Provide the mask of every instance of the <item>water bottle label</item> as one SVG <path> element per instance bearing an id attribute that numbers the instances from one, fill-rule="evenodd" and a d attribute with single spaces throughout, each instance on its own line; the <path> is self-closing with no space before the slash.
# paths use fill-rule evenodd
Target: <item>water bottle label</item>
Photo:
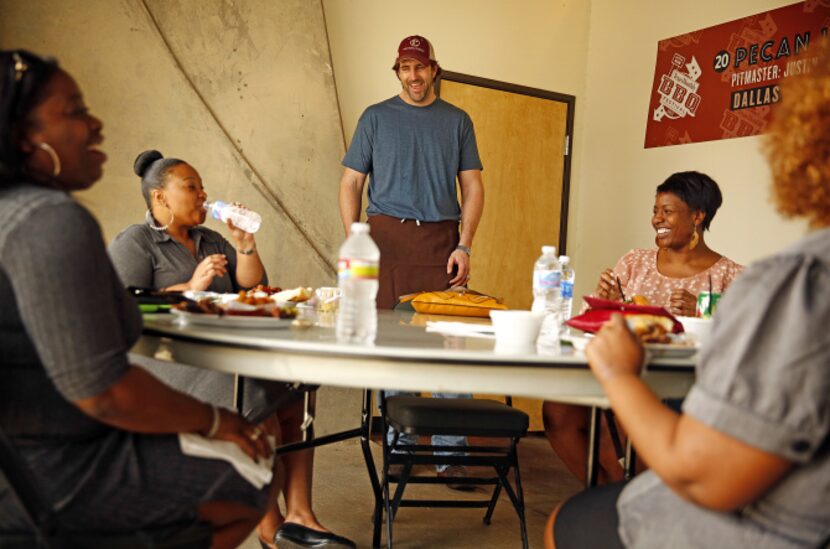
<path id="1" fill-rule="evenodd" d="M 573 283 L 565 281 L 566 282 L 562 282 L 562 287 L 561 294 L 562 298 L 573 298 Z"/>
<path id="2" fill-rule="evenodd" d="M 338 279 L 343 280 L 351 278 L 356 279 L 362 279 L 366 280 L 377 279 L 379 274 L 379 266 L 377 262 L 355 259 L 340 258 L 338 262 Z"/>
<path id="3" fill-rule="evenodd" d="M 545 270 L 536 270 L 534 273 L 534 288 L 545 289 L 554 289 L 560 287 L 561 277 L 561 271 Z"/>

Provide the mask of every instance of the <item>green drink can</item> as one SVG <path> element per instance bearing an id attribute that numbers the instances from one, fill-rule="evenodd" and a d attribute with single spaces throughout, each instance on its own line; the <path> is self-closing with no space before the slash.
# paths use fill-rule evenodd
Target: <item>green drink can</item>
<path id="1" fill-rule="evenodd" d="M 696 313 L 697 317 L 710 318 L 715 313 L 716 309 L 717 303 L 721 297 L 721 294 L 707 291 L 703 291 L 698 294 L 697 300 Z"/>

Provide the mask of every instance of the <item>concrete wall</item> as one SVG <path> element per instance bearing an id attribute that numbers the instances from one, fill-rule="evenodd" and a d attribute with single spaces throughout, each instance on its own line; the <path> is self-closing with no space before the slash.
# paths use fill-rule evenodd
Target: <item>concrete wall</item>
<path id="1" fill-rule="evenodd" d="M 256 238 L 272 284 L 286 287 L 331 285 L 335 279 L 333 263 L 342 239 L 336 193 L 343 151 L 342 134 L 321 3 L 307 0 L 229 2 L 222 0 L 0 0 L 0 47 L 23 47 L 56 57 L 78 81 L 92 111 L 104 121 L 105 149 L 109 156 L 103 180 L 79 197 L 101 221 L 106 237 L 111 238 L 124 226 L 141 221 L 145 208 L 131 164 L 138 153 L 150 147 L 191 162 L 202 175 L 209 197 L 237 200 L 262 213 L 266 222 Z M 209 220 L 207 226 L 224 231 L 218 222 Z"/>
<path id="2" fill-rule="evenodd" d="M 78 197 L 98 217 L 108 240 L 129 224 L 141 222 L 145 207 L 132 165 L 138 153 L 150 147 L 192 163 L 201 174 L 209 197 L 240 201 L 263 215 L 265 222 L 256 239 L 272 284 L 284 287 L 332 285 L 336 279 L 334 264 L 342 236 L 336 193 L 344 145 L 321 3 L 313 0 L 0 0 L 0 48 L 25 48 L 55 57 L 77 79 L 92 111 L 104 121 L 105 147 L 109 157 L 102 180 Z M 318 434 L 356 425 L 361 392 L 326 387 L 319 394 Z M 223 232 L 219 222 L 209 220 L 205 225 Z"/>

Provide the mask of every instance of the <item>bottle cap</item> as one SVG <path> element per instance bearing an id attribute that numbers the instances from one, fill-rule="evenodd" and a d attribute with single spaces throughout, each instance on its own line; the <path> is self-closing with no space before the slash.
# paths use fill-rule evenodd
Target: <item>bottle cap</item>
<path id="1" fill-rule="evenodd" d="M 570 259 L 569 256 L 565 255 L 561 255 L 560 257 L 559 255 L 559 262 L 562 263 L 569 263 Z"/>
<path id="2" fill-rule="evenodd" d="M 351 224 L 350 229 L 352 233 L 370 233 L 370 226 L 366 223 L 355 222 Z"/>
<path id="3" fill-rule="evenodd" d="M 546 246 L 542 246 L 542 253 L 545 254 L 555 254 L 556 248 L 555 246 L 545 245 Z"/>

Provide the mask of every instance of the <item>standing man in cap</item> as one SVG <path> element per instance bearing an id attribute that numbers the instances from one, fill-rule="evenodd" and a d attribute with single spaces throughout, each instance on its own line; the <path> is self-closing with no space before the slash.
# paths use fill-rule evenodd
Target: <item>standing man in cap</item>
<path id="1" fill-rule="evenodd" d="M 436 96 L 434 82 L 441 72 L 430 43 L 422 36 L 409 36 L 401 42 L 393 69 L 403 87 L 400 94 L 365 109 L 343 162 L 345 169 L 340 184 L 340 215 L 347 235 L 352 223 L 359 220 L 364 183 L 370 173 L 367 214 L 372 237 L 381 250 L 380 281 L 377 303 L 380 309 L 393 309 L 399 296 L 418 291 L 444 290 L 453 285 L 465 285 L 469 278 L 473 238 L 483 210 L 484 192 L 481 177 L 482 164 L 479 158 L 472 121 L 466 113 Z M 460 188 L 463 208 L 458 207 L 456 179 Z"/>
<path id="2" fill-rule="evenodd" d="M 400 94 L 366 109 L 361 118 L 343 162 L 345 168 L 340 184 L 339 202 L 342 221 L 347 235 L 352 223 L 359 220 L 364 185 L 370 173 L 367 214 L 372 237 L 380 249 L 380 269 L 377 307 L 383 309 L 393 309 L 399 296 L 414 292 L 444 290 L 451 286 L 466 285 L 469 279 L 473 238 L 483 210 L 484 192 L 481 176 L 482 165 L 478 153 L 473 124 L 466 112 L 436 97 L 434 82 L 441 72 L 431 44 L 425 37 L 415 35 L 405 38 L 400 44 L 393 68 L 402 87 Z M 465 437 L 435 437 L 434 444 L 466 445 Z M 439 476 L 460 476 L 465 473 L 458 467 L 439 467 Z M 456 180 L 460 189 L 462 205 L 458 204 Z M 447 397 L 471 397 L 467 395 L 434 394 Z"/>

